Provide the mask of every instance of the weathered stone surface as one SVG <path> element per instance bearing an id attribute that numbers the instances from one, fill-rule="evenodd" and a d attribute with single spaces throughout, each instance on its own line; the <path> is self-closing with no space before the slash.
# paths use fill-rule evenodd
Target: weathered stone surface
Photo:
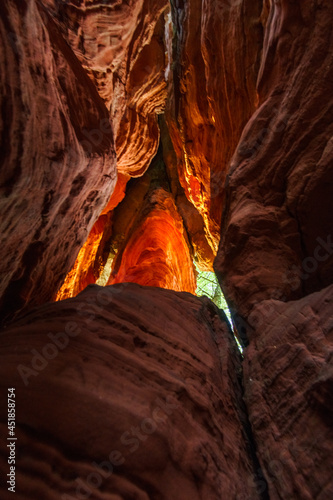
<path id="1" fill-rule="evenodd" d="M 252 324 L 254 328 L 250 338 L 250 345 L 246 350 L 244 366 L 245 399 L 258 449 L 258 454 L 269 488 L 269 496 L 270 500 L 281 499 L 330 500 L 333 496 L 332 459 L 333 441 L 333 411 L 332 400 L 333 378 L 333 286 L 299 300 L 286 303 L 274 300 L 263 301 L 252 312 Z"/>
<path id="2" fill-rule="evenodd" d="M 2 151 L 0 182 L 1 226 L 0 301 L 1 319 L 28 304 L 38 304 L 50 299 L 61 283 L 66 273 L 71 267 L 92 226 L 109 199 L 116 182 L 115 154 L 113 148 L 113 138 L 107 109 L 76 57 L 47 13 L 32 0 L 23 0 L 18 3 L 5 0 L 1 4 L 0 82 L 1 116 L 0 130 Z M 91 134 L 97 134 L 98 140 L 91 141 Z"/>
<path id="3" fill-rule="evenodd" d="M 89 234 L 88 239 L 80 250 L 73 267 L 67 275 L 63 284 L 57 294 L 54 300 L 63 300 L 67 298 L 74 297 L 90 284 L 94 284 L 98 279 L 105 263 L 100 250 L 104 243 L 105 237 L 108 233 L 108 228 L 112 228 L 112 212 L 99 217 Z"/>
<path id="4" fill-rule="evenodd" d="M 260 107 L 247 124 L 231 162 L 226 189 L 226 199 L 220 248 L 215 267 L 220 275 L 225 293 L 231 303 L 243 317 L 247 316 L 253 305 L 264 299 L 274 298 L 284 300 L 295 299 L 327 286 L 333 281 L 333 260 L 331 211 L 333 180 L 332 160 L 333 108 L 332 86 L 333 74 L 332 2 L 292 2 L 273 2 L 266 29 L 263 56 L 260 69 L 258 84 Z"/>
<path id="5" fill-rule="evenodd" d="M 78 0 L 74 2 L 69 0 L 60 2 L 53 0 L 42 1 L 54 18 L 66 39 L 91 78 L 110 112 L 116 141 L 118 168 L 120 172 L 136 176 L 143 174 L 157 150 L 159 139 L 159 132 L 156 114 L 163 109 L 166 97 L 165 69 L 167 62 L 164 46 L 164 12 L 168 6 L 168 0 L 135 0 L 111 2 Z"/>
<path id="6" fill-rule="evenodd" d="M 196 276 L 192 260 L 194 252 L 199 253 L 192 245 L 192 241 L 196 241 L 196 232 L 192 231 L 194 238 L 191 242 L 186 231 L 195 227 L 197 219 L 192 217 L 194 213 L 202 224 L 201 216 L 186 198 L 179 184 L 172 177 L 172 172 L 165 166 L 161 148 L 148 171 L 141 177 L 128 183 L 126 197 L 122 203 L 113 210 L 114 206 L 112 199 L 120 200 L 118 193 L 128 178 L 120 174 L 120 187 L 117 187 L 108 205 L 110 212 L 102 214 L 94 226 L 86 243 L 80 251 L 74 266 L 67 276 L 57 295 L 57 300 L 75 296 L 90 283 L 107 284 L 126 282 L 134 282 L 142 285 L 153 286 L 194 293 L 196 289 Z M 203 232 L 203 224 L 199 227 Z"/>
<path id="7" fill-rule="evenodd" d="M 162 189 L 155 189 L 145 201 L 142 213 L 146 213 L 134 228 L 133 232 L 125 243 L 124 250 L 118 255 L 108 284 L 131 282 L 149 286 L 154 286 L 179 291 L 187 291 L 195 294 L 196 286 L 195 272 L 182 219 L 178 213 L 171 194 Z"/>
<path id="8" fill-rule="evenodd" d="M 181 184 L 179 178 L 178 170 L 179 162 L 172 143 L 164 115 L 159 118 L 163 156 L 171 192 L 178 211 L 182 218 L 190 244 L 193 257 L 201 271 L 213 271 L 213 262 L 215 257 L 215 253 L 212 249 L 209 243 L 209 238 L 206 233 L 204 219 L 193 203 L 189 201 Z"/>
<path id="9" fill-rule="evenodd" d="M 42 306 L 21 317 L 0 334 L 1 386 L 17 388 L 17 477 L 18 499 L 87 496 L 98 499 L 257 499 L 332 499 L 332 287 L 323 289 L 333 282 L 331 218 L 333 108 L 332 103 L 333 59 L 332 34 L 333 4 L 328 0 L 263 1 L 237 0 L 174 0 L 169 16 L 166 1 L 40 0 L 4 1 L 0 4 L 1 22 L 0 69 L 2 170 L 0 175 L 1 203 L 1 314 L 9 316 L 26 305 L 40 304 L 50 299 L 82 248 L 60 298 L 75 294 L 102 274 L 105 283 L 113 265 L 110 282 L 129 281 L 194 292 L 193 255 L 204 268 L 210 268 L 217 246 L 223 209 L 222 236 L 215 266 L 241 333 L 248 337 L 244 363 L 245 409 L 240 384 L 241 369 L 231 336 L 215 307 L 188 294 L 134 285 L 87 289 L 75 299 Z M 168 89 L 167 130 L 161 119 L 163 150 L 152 163 L 160 135 L 156 113 L 162 113 Z M 120 173 L 124 175 L 112 197 L 116 176 L 111 118 Z M 6 434 L 6 404 L 0 404 L 1 434 Z M 0 467 L 6 470 L 8 451 L 1 440 Z M 244 410 L 248 410 L 254 434 L 253 442 Z M 250 442 L 258 449 L 260 465 L 256 462 Z M 3 485 L 0 498 L 13 498 Z M 254 472 L 260 489 L 254 488 Z"/>
<path id="10" fill-rule="evenodd" d="M 180 0 L 173 3 L 172 15 L 176 31 L 174 45 L 174 69 L 173 74 L 174 92 L 168 102 L 167 112 L 171 135 L 179 161 L 178 171 L 180 180 L 188 198 L 198 209 L 204 219 L 207 234 L 212 250 L 216 253 L 220 236 L 220 224 L 224 182 L 229 161 L 234 151 L 246 123 L 254 111 L 257 103 L 256 82 L 262 45 L 262 1 L 247 0 L 233 2 L 229 0 L 208 0 L 204 2 L 193 0 L 186 2 Z"/>
<path id="11" fill-rule="evenodd" d="M 113 209 L 125 198 L 125 191 L 129 176 L 119 173 L 117 183 L 113 193 L 107 205 L 94 225 L 84 245 L 80 250 L 73 267 L 67 275 L 61 287 L 56 296 L 56 300 L 62 300 L 75 296 L 85 288 L 88 284 L 95 284 L 103 272 L 109 256 L 109 247 L 113 226 Z"/>
<path id="12" fill-rule="evenodd" d="M 118 218 L 115 217 L 111 246 L 115 254 L 115 258 L 112 264 L 112 271 L 108 284 L 127 282 L 134 282 L 139 284 L 195 293 L 196 287 L 196 278 L 192 258 L 192 249 L 186 231 L 183 220 L 177 209 L 175 201 L 175 196 L 170 185 L 170 178 L 163 157 L 162 148 L 154 159 L 150 168 L 142 178 L 132 181 L 133 187 L 128 190 L 128 195 L 117 212 Z"/>
<path id="13" fill-rule="evenodd" d="M 331 197 L 333 181 L 332 164 L 333 101 L 329 82 L 333 81 L 333 64 L 332 30 L 333 6 L 331 2 L 282 2 L 272 2 L 265 32 L 264 47 L 258 81 L 259 107 L 246 126 L 231 162 L 225 189 L 225 202 L 219 251 L 214 266 L 217 271 L 226 296 L 234 311 L 239 333 L 248 337 L 249 345 L 245 352 L 244 370 L 245 400 L 258 451 L 259 460 L 269 487 L 269 498 L 274 499 L 300 498 L 329 500 L 333 493 L 331 476 L 333 443 L 331 398 L 332 384 L 332 287 L 322 289 L 333 282 L 331 219 Z"/>
<path id="14" fill-rule="evenodd" d="M 0 366 L 1 393 L 11 386 L 16 388 L 17 441 L 16 496 L 19 500 L 89 498 L 190 500 L 258 499 L 253 480 L 253 467 L 248 448 L 239 382 L 240 362 L 234 340 L 221 313 L 208 299 L 199 299 L 189 294 L 127 284 L 103 288 L 90 286 L 76 298 L 44 305 L 24 315 L 1 333 Z M 1 471 L 7 466 L 7 443 L 1 439 Z M 6 406 L 0 405 L 1 435 L 6 435 Z M 12 498 L 5 485 L 1 483 L 1 498 Z"/>

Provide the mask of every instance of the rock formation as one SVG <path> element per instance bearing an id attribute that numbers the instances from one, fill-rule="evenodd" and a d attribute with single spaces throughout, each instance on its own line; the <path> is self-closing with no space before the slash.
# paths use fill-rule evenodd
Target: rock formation
<path id="1" fill-rule="evenodd" d="M 138 225 L 127 242 L 124 250 L 118 258 L 120 262 L 116 262 L 114 274 L 109 279 L 108 284 L 131 282 L 149 286 L 157 286 L 170 289 L 195 293 L 196 285 L 193 263 L 190 256 L 183 224 L 172 199 L 171 195 L 162 189 L 155 189 L 148 199 L 149 213 Z"/>
<path id="2" fill-rule="evenodd" d="M 246 352 L 244 368 L 245 400 L 258 449 L 258 457 L 268 484 L 270 498 L 331 499 L 333 492 L 333 479 L 331 474 L 333 433 L 332 425 L 333 411 L 332 399 L 333 377 L 333 331 L 332 327 L 333 295 L 333 287 L 331 286 L 296 301 L 283 302 L 275 300 L 262 301 L 252 312 L 252 318 L 256 317 L 256 329 L 251 335 L 250 344 Z"/>
<path id="3" fill-rule="evenodd" d="M 111 116 L 116 142 L 118 171 L 136 176 L 143 174 L 157 150 L 159 135 L 159 131 L 156 114 L 164 108 L 166 93 L 165 70 L 168 63 L 163 40 L 164 36 L 165 18 L 169 4 L 167 0 L 134 0 L 114 2 L 89 0 L 70 1 L 42 0 L 43 4 L 61 30 L 63 36 L 94 83 Z"/>
<path id="4" fill-rule="evenodd" d="M 107 264 L 109 255 L 108 246 L 109 240 L 112 234 L 114 214 L 114 208 L 124 199 L 126 186 L 129 176 L 119 173 L 116 186 L 111 198 L 92 228 L 84 245 L 80 250 L 73 267 L 67 275 L 63 284 L 56 296 L 56 301 L 75 296 L 88 285 L 95 283 L 100 277 Z"/>
<path id="5" fill-rule="evenodd" d="M 331 222 L 333 107 L 333 3 L 329 0 L 173 0 L 61 0 L 3 0 L 0 6 L 1 206 L 0 322 L 4 325 L 0 334 L 1 388 L 16 387 L 17 398 L 16 496 L 21 499 L 73 499 L 256 500 L 333 499 L 332 467 L 333 253 Z M 225 317 L 207 298 L 195 298 L 196 278 L 194 263 L 202 270 L 215 270 L 233 315 L 234 331 L 244 346 L 242 361 Z M 5 439 L 0 441 L 0 468 L 6 478 L 8 451 Z M 7 436 L 6 402 L 0 405 L 1 435 Z M 13 498 L 3 483 L 0 498 Z"/>
<path id="6" fill-rule="evenodd" d="M 268 483 L 270 498 L 330 499 L 333 494 L 333 484 L 331 478 L 333 436 L 331 427 L 332 351 L 332 287 L 332 269 L 331 196 L 333 184 L 332 158 L 333 108 L 332 104 L 333 56 L 332 28 L 333 6 L 330 2 L 282 2 L 272 4 L 267 23 L 258 80 L 259 107 L 247 124 L 231 161 L 226 185 L 220 245 L 215 267 L 226 296 L 232 308 L 239 333 L 249 345 L 245 353 L 244 382 L 247 408 L 258 448 L 258 456 Z"/>
<path id="7" fill-rule="evenodd" d="M 1 153 L 1 246 L 3 253 L 1 260 L 0 306 L 2 317 L 10 315 L 27 304 L 38 304 L 50 299 L 71 267 L 94 222 L 106 204 L 114 188 L 117 176 L 113 146 L 113 136 L 107 109 L 80 63 L 62 37 L 56 25 L 43 9 L 32 0 L 15 3 L 7 1 L 1 3 L 1 56 Z M 97 133 L 97 140 L 91 141 L 91 137 Z"/>
<path id="8" fill-rule="evenodd" d="M 172 12 L 176 32 L 174 46 L 174 93 L 167 109 L 168 120 L 175 149 L 179 158 L 178 172 L 180 180 L 190 201 L 196 206 L 204 218 L 208 241 L 212 248 L 216 252 L 220 236 L 220 225 L 224 183 L 228 164 L 246 123 L 254 111 L 257 103 L 256 82 L 262 45 L 262 24 L 266 13 L 261 20 L 262 1 L 254 0 L 234 1 L 224 0 L 217 2 L 213 0 L 202 2 L 195 0 L 186 2 L 179 0 Z"/>
<path id="9" fill-rule="evenodd" d="M 105 288 L 93 285 L 73 299 L 47 304 L 28 313 L 2 333 L 2 344 L 0 370 L 1 390 L 5 391 L 9 382 L 16 389 L 17 407 L 17 482 L 16 497 L 20 500 L 36 499 L 127 498 L 204 499 L 221 500 L 221 490 L 225 499 L 258 499 L 262 481 L 255 483 L 256 471 L 253 465 L 245 415 L 240 396 L 240 359 L 232 334 L 222 313 L 206 298 L 199 299 L 190 294 L 130 284 L 121 284 Z M 7 451 L 1 442 L 1 469 L 5 468 Z M 5 486 L 1 485 L 1 498 L 10 498 Z M 0 410 L 3 422 L 7 410 L 3 404 Z M 5 435 L 7 426 L 1 423 L 1 436 Z"/>
<path id="10" fill-rule="evenodd" d="M 231 162 L 226 190 L 226 201 L 221 232 L 220 250 L 215 266 L 221 276 L 225 293 L 240 314 L 247 315 L 252 306 L 263 299 L 275 298 L 283 301 L 304 296 L 332 283 L 332 258 L 330 194 L 333 188 L 332 153 L 333 113 L 329 90 L 333 75 L 333 57 L 331 35 L 332 5 L 328 2 L 278 2 L 272 7 L 267 25 L 258 82 L 259 107 L 246 126 Z"/>

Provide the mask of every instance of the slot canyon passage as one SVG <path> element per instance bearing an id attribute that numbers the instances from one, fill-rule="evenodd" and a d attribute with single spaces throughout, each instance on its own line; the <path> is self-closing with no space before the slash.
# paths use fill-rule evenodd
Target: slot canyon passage
<path id="1" fill-rule="evenodd" d="M 1 153 L 0 365 L 1 403 L 0 443 L 1 499 L 38 500 L 273 500 L 278 499 L 333 500 L 333 225 L 332 212 L 333 176 L 333 1 L 322 0 L 0 0 L 0 119 Z M 208 272 L 215 273 L 231 312 L 232 324 L 214 301 L 197 291 L 199 276 Z"/>

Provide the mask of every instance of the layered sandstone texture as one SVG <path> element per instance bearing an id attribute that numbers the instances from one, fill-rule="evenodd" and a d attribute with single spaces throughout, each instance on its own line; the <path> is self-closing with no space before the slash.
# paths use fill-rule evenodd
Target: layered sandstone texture
<path id="1" fill-rule="evenodd" d="M 94 227 L 56 298 L 59 299 L 74 296 L 90 282 L 115 282 L 127 280 L 179 290 L 195 291 L 192 266 L 189 262 L 189 253 L 197 262 L 200 270 L 211 270 L 218 246 L 224 181 L 228 162 L 247 120 L 253 112 L 257 103 L 255 83 L 259 67 L 263 25 L 267 16 L 260 2 L 231 5 L 226 1 L 217 6 L 213 1 L 201 6 L 200 2 L 192 1 L 183 5 L 173 4 L 170 9 L 165 3 L 140 3 L 109 6 L 94 5 L 84 2 L 59 4 L 48 1 L 47 8 L 90 77 L 110 111 L 116 136 L 118 171 L 136 177 L 143 174 L 150 164 L 156 150 L 159 136 L 170 185 L 170 207 L 173 203 L 179 212 L 164 210 L 165 218 L 152 213 L 152 236 L 146 234 L 150 218 L 136 228 L 137 235 L 143 232 L 137 250 L 132 249 L 138 238 L 130 234 L 127 226 L 121 230 L 133 239 L 125 241 L 122 234 L 123 247 L 128 243 L 125 256 L 118 242 L 114 251 L 114 242 L 120 233 L 115 230 L 115 214 L 102 218 Z M 180 222 L 178 214 L 183 220 L 189 251 L 184 246 L 184 241 L 177 243 Z M 113 278 L 123 256 L 123 270 L 113 280 L 107 278 L 111 266 Z M 136 32 L 125 36 L 128 22 L 137 22 Z M 160 116 L 159 126 L 155 115 L 163 110 L 167 95 L 166 119 Z M 139 249 L 147 238 L 147 249 L 142 267 L 142 253 Z M 127 212 L 129 200 L 119 209 Z M 117 262 L 110 264 L 111 256 L 117 256 Z M 141 53 L 137 39 L 143 40 Z M 176 256 L 177 263 L 172 262 L 171 252 Z M 187 268 L 190 272 L 188 277 L 182 276 Z M 142 127 L 142 120 L 146 120 L 148 128 Z M 115 25 L 117 17 L 123 22 Z"/>
<path id="2" fill-rule="evenodd" d="M 16 471 L 17 482 L 16 497 L 21 500 L 90 498 L 190 500 L 259 499 L 262 483 L 255 484 L 256 471 L 248 437 L 239 381 L 240 361 L 235 343 L 224 316 L 207 298 L 199 299 L 190 294 L 130 284 L 119 284 L 103 288 L 93 285 L 73 299 L 43 305 L 24 315 L 2 332 L 0 374 L 2 392 L 10 385 L 16 388 L 17 408 L 16 435 L 18 439 Z M 1 470 L 6 469 L 7 461 L 6 441 L 1 440 Z M 5 435 L 6 407 L 1 405 L 1 435 Z M 12 495 L 2 482 L 0 498 L 7 499 Z"/>
<path id="3" fill-rule="evenodd" d="M 332 32 L 333 4 L 329 2 L 282 2 L 272 4 L 266 28 L 263 52 L 258 81 L 259 107 L 246 126 L 231 161 L 225 190 L 226 196 L 219 254 L 214 266 L 221 276 L 225 293 L 229 301 L 242 316 L 246 317 L 254 304 L 264 299 L 290 300 L 298 298 L 331 284 L 333 280 L 333 260 L 331 207 L 333 184 L 333 109 L 332 92 L 333 70 L 333 39 Z"/>
<path id="4" fill-rule="evenodd" d="M 171 195 L 162 189 L 156 189 L 151 194 L 147 201 L 150 206 L 148 214 L 135 229 L 127 242 L 124 250 L 119 258 L 120 262 L 116 266 L 108 282 L 109 284 L 129 282 L 137 283 L 148 286 L 155 286 L 180 291 L 195 293 L 196 287 L 195 273 L 187 242 L 182 220 L 178 213 Z"/>
<path id="5" fill-rule="evenodd" d="M 43 0 L 42 3 L 55 21 L 63 35 L 92 81 L 110 113 L 115 134 L 118 168 L 120 172 L 135 176 L 143 174 L 157 150 L 159 137 L 159 131 L 156 113 L 164 109 L 167 90 L 165 71 L 168 64 L 168 55 L 165 50 L 164 35 L 169 5 L 168 0 L 135 0 L 112 2 L 89 0 L 69 1 Z"/>
<path id="6" fill-rule="evenodd" d="M 139 284 L 195 293 L 196 287 L 196 281 L 195 272 L 192 260 L 192 250 L 184 222 L 177 208 L 175 197 L 172 192 L 169 175 L 163 157 L 161 147 L 159 153 L 154 159 L 150 168 L 145 175 L 136 182 L 133 190 L 129 192 L 123 206 L 119 206 L 119 219 L 115 225 L 113 237 L 113 242 L 118 242 L 118 250 L 112 266 L 112 271 L 107 284 L 127 282 L 134 282 Z"/>
<path id="7" fill-rule="evenodd" d="M 110 252 L 110 240 L 113 231 L 115 214 L 113 209 L 124 199 L 125 195 L 126 185 L 130 176 L 119 173 L 116 186 L 111 198 L 92 228 L 86 241 L 78 254 L 73 267 L 67 275 L 61 287 L 58 291 L 56 296 L 56 300 L 61 300 L 75 296 L 89 284 L 94 284 L 100 279 L 103 272 L 108 263 L 108 259 Z"/>
<path id="8" fill-rule="evenodd" d="M 173 58 L 173 91 L 168 103 L 166 112 L 171 135 L 178 158 L 178 171 L 180 180 L 188 198 L 200 212 L 204 220 L 207 239 L 212 249 L 216 253 L 220 237 L 220 224 L 222 212 L 223 188 L 229 161 L 234 151 L 244 127 L 257 105 L 256 83 L 262 46 L 263 26 L 266 16 L 262 1 L 256 0 L 233 1 L 227 0 L 208 0 L 204 2 L 193 0 L 186 2 L 179 0 L 173 3 L 172 16 L 174 25 Z"/>
<path id="9" fill-rule="evenodd" d="M 156 2 L 146 0 L 114 3 L 90 1 L 70 2 L 24 0 L 16 4 L 7 0 L 1 4 L 1 129 L 2 141 L 1 212 L 1 244 L 5 257 L 1 262 L 0 308 L 2 319 L 11 318 L 16 311 L 54 298 L 69 271 L 82 277 L 78 291 L 95 278 L 107 258 L 99 253 L 97 247 L 110 236 L 110 215 L 104 217 L 116 183 L 116 157 L 118 172 L 126 178 L 142 175 L 148 167 L 158 147 L 159 133 L 157 114 L 163 110 L 166 94 L 165 70 L 168 62 L 164 41 L 168 4 L 165 0 Z M 97 263 L 92 272 L 90 264 L 95 259 Z M 78 253 L 86 241 L 85 249 Z M 102 212 L 102 220 L 96 222 Z"/>
<path id="10" fill-rule="evenodd" d="M 18 3 L 7 1 L 1 3 L 0 83 L 1 89 L 1 186 L 1 248 L 3 253 L 0 265 L 1 280 L 0 295 L 0 306 L 2 319 L 27 304 L 38 304 L 50 299 L 61 283 L 66 273 L 70 269 L 92 226 L 109 199 L 115 185 L 117 176 L 112 132 L 107 109 L 86 73 L 54 23 L 38 4 L 32 0 L 23 1 Z M 99 130 L 99 140 L 91 143 L 88 135 L 94 130 Z"/>
<path id="11" fill-rule="evenodd" d="M 164 162 L 162 146 L 145 175 L 127 183 L 124 199 L 117 207 L 113 207 L 119 199 L 119 183 L 124 175 L 119 173 L 118 183 L 114 194 L 108 205 L 94 226 L 72 269 L 68 275 L 56 298 L 60 300 L 75 296 L 89 284 L 110 284 L 126 282 L 134 282 L 138 284 L 194 293 L 196 289 L 196 273 L 193 264 L 193 257 L 198 252 L 194 244 L 197 240 L 197 231 L 203 228 L 202 218 L 186 197 L 178 179 L 173 179 L 176 163 L 172 173 Z M 198 216 L 193 218 L 193 213 Z M 199 243 L 203 243 L 204 237 Z"/>
<path id="12" fill-rule="evenodd" d="M 308 499 L 329 500 L 333 497 L 332 482 L 332 260 L 333 116 L 332 93 L 333 69 L 333 4 L 330 0 L 260 1 L 241 0 L 167 1 L 25 0 L 18 2 L 3 1 L 0 6 L 1 159 L 1 319 L 6 319 L 25 306 L 44 303 L 7 326 L 1 334 L 1 385 L 17 389 L 17 497 L 23 499 L 80 497 L 126 499 Z M 232 311 L 238 333 L 245 344 L 243 371 L 225 320 L 211 303 L 185 293 L 140 286 L 149 285 L 195 292 L 195 274 L 192 262 L 195 258 L 203 269 L 210 269 L 221 237 L 214 266 Z M 89 287 L 74 299 L 48 304 L 70 269 L 58 298 L 72 297 L 92 282 L 118 283 L 105 288 Z M 2 440 L 1 470 L 6 470 L 8 452 Z M 5 404 L 1 404 L 1 422 L 6 422 Z M 13 498 L 4 488 L 1 497 Z M 135 280 L 140 285 L 119 283 Z"/>
<path id="13" fill-rule="evenodd" d="M 248 346 L 244 354 L 244 374 L 245 400 L 270 498 L 330 499 L 333 493 L 331 474 L 333 445 L 331 396 L 332 390 L 332 257 L 333 253 L 331 212 L 333 180 L 332 160 L 333 107 L 332 103 L 333 59 L 333 43 L 332 30 L 333 6 L 331 2 L 282 2 L 271 3 L 265 34 L 263 50 L 257 85 L 259 107 L 247 124 L 231 161 L 226 184 L 220 246 L 214 266 L 233 312 L 238 331 Z"/>
<path id="14" fill-rule="evenodd" d="M 333 440 L 333 407 L 332 400 L 333 378 L 333 285 L 298 300 L 285 303 L 275 300 L 262 301 L 253 311 L 252 319 L 255 326 L 250 338 L 250 344 L 246 351 L 244 370 L 245 400 L 257 447 L 259 460 L 268 483 L 270 499 L 307 499 L 330 500 L 333 496 L 332 460 Z"/>

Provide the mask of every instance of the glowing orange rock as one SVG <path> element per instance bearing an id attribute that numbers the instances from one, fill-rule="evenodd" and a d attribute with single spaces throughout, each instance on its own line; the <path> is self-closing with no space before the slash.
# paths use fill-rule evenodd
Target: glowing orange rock
<path id="1" fill-rule="evenodd" d="M 262 2 L 251 0 L 237 2 L 209 0 L 203 3 L 192 0 L 184 3 L 184 9 L 174 7 L 173 16 L 174 25 L 177 33 L 173 76 L 174 90 L 173 96 L 168 99 L 167 116 L 173 143 L 179 160 L 178 165 L 179 178 L 188 198 L 196 207 L 204 219 L 207 237 L 212 249 L 216 253 L 220 235 L 220 223 L 222 214 L 223 194 L 228 164 L 246 123 L 254 111 L 257 103 L 256 82 L 262 45 Z"/>
<path id="2" fill-rule="evenodd" d="M 105 263 L 102 258 L 98 254 L 103 237 L 111 230 L 112 220 L 112 216 L 111 211 L 121 202 L 125 195 L 126 186 L 129 176 L 123 174 L 119 174 L 117 183 L 114 191 L 107 205 L 99 218 L 94 225 L 89 235 L 87 240 L 80 251 L 73 267 L 67 275 L 63 284 L 56 296 L 56 300 L 63 300 L 67 298 L 74 297 L 88 285 L 96 282 Z"/>
<path id="3" fill-rule="evenodd" d="M 118 173 L 118 177 L 116 186 L 114 191 L 108 203 L 102 212 L 101 215 L 106 214 L 112 210 L 122 201 L 125 196 L 126 187 L 127 183 L 130 178 L 129 175 Z"/>
<path id="4" fill-rule="evenodd" d="M 122 254 L 116 260 L 115 267 L 108 284 L 127 282 L 134 282 L 139 284 L 195 293 L 196 285 L 195 271 L 190 254 L 185 231 L 182 220 L 175 207 L 171 194 L 159 188 L 151 196 L 149 201 L 153 208 L 137 227 L 128 241 Z"/>
<path id="5" fill-rule="evenodd" d="M 8 0 L 0 2 L 0 70 L 1 146 L 0 201 L 1 208 L 0 237 L 2 256 L 0 260 L 0 320 L 8 319 L 24 307 L 37 305 L 50 300 L 61 284 L 65 275 L 72 266 L 78 252 L 114 189 L 117 177 L 113 135 L 109 119 L 109 113 L 91 81 L 63 37 L 61 31 L 41 6 L 41 2 L 29 1 L 12 2 Z M 98 130 L 98 140 L 93 142 L 88 139 L 96 136 Z"/>
<path id="6" fill-rule="evenodd" d="M 92 229 L 85 244 L 80 250 L 72 270 L 67 275 L 63 284 L 56 297 L 56 300 L 63 300 L 75 296 L 88 285 L 95 282 L 99 274 L 94 274 L 94 264 L 96 256 L 103 234 L 107 220 L 109 219 L 107 215 L 102 215 L 95 224 Z"/>

